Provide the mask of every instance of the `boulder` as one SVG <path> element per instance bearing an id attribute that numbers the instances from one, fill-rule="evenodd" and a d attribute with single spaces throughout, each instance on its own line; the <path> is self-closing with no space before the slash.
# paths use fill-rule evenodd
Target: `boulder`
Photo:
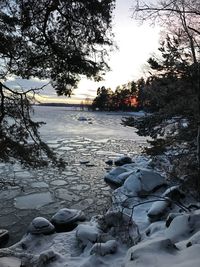
<path id="1" fill-rule="evenodd" d="M 170 202 L 171 201 L 167 200 L 162 199 L 164 200 L 159 200 L 154 202 L 148 212 L 147 215 L 151 221 L 156 221 L 161 220 L 161 219 L 165 213 L 167 209 L 170 204 Z"/>
<path id="2" fill-rule="evenodd" d="M 171 223 L 175 217 L 183 215 L 183 213 L 169 213 L 166 219 L 166 224 L 165 222 L 166 227 L 169 227 Z"/>
<path id="3" fill-rule="evenodd" d="M 186 239 L 190 237 L 200 230 L 200 214 L 191 213 L 187 213 L 179 216 L 174 217 L 174 218 L 171 222 L 168 228 L 166 228 L 165 234 L 167 238 L 168 238 L 173 242 L 178 242 Z"/>
<path id="4" fill-rule="evenodd" d="M 156 200 L 152 205 L 147 214 L 147 215 L 151 221 L 155 221 L 160 220 L 163 216 L 167 214 L 168 208 L 172 203 L 173 205 L 173 201 L 179 201 L 182 197 L 183 199 L 184 195 L 179 188 L 179 186 L 173 186 L 169 188 L 160 196 L 164 199 L 158 200 Z"/>
<path id="5" fill-rule="evenodd" d="M 175 256 L 178 251 L 178 250 L 174 244 L 168 239 L 159 238 L 155 238 L 153 239 L 148 240 L 150 241 L 142 242 L 140 243 L 135 246 L 134 246 L 129 249 L 125 258 L 125 262 L 123 266 L 126 267 L 131 267 L 135 266 L 139 267 L 148 266 L 163 266 L 165 267 L 170 265 L 169 258 L 170 259 Z M 181 260 L 177 266 L 183 266 Z M 176 265 L 177 264 L 174 264 L 170 266 L 176 266 Z"/>
<path id="6" fill-rule="evenodd" d="M 124 193 L 129 196 L 137 196 L 141 197 L 151 193 L 153 192 L 162 186 L 167 184 L 166 183 L 165 178 L 159 174 L 152 170 L 144 169 L 138 169 L 137 171 L 132 173 L 126 180 L 124 183 L 123 188 Z"/>
<path id="7" fill-rule="evenodd" d="M 58 232 L 63 231 L 70 231 L 74 229 L 77 225 L 77 222 L 86 220 L 85 219 L 85 216 L 83 212 L 79 210 L 74 209 L 62 208 L 64 209 L 60 209 L 51 219 L 52 224 L 53 224 Z"/>
<path id="8" fill-rule="evenodd" d="M 173 186 L 169 188 L 162 194 L 163 197 L 167 197 L 171 199 L 171 200 L 178 201 L 182 198 L 186 197 L 185 196 L 183 192 L 181 191 L 179 186 Z"/>
<path id="9" fill-rule="evenodd" d="M 95 243 L 98 239 L 100 236 L 101 231 L 94 225 L 90 224 L 81 224 L 77 226 L 76 231 L 76 237 L 77 239 L 83 246 L 87 246 L 88 243 Z"/>
<path id="10" fill-rule="evenodd" d="M 189 247 L 196 244 L 200 245 L 200 231 L 199 231 L 193 235 L 187 242 L 186 247 Z"/>
<path id="11" fill-rule="evenodd" d="M 154 238 L 157 237 L 161 236 L 163 235 L 163 231 L 164 231 L 166 227 L 165 226 L 165 222 L 163 221 L 156 221 L 158 222 L 154 222 L 149 225 L 145 230 L 146 237 L 147 236 L 152 238 L 153 236 Z"/>
<path id="12" fill-rule="evenodd" d="M 52 234 L 55 230 L 55 229 L 53 225 L 46 219 L 42 217 L 38 217 L 34 218 L 32 222 L 30 224 L 28 228 L 27 232 L 35 235 L 42 234 L 47 234 L 45 235 Z"/>
<path id="13" fill-rule="evenodd" d="M 89 119 L 85 118 L 87 117 L 82 116 L 78 117 L 78 120 L 81 121 L 87 121 Z"/>
<path id="14" fill-rule="evenodd" d="M 115 240 L 110 240 L 104 243 L 95 243 L 91 249 L 90 253 L 91 255 L 94 254 L 98 255 L 103 256 L 110 254 L 114 254 L 117 250 L 118 244 Z"/>
<path id="15" fill-rule="evenodd" d="M 128 156 L 123 156 L 114 161 L 115 165 L 117 166 L 121 166 L 127 164 L 132 163 L 132 158 Z"/>
<path id="16" fill-rule="evenodd" d="M 128 176 L 134 172 L 134 169 L 133 169 L 126 167 L 118 167 L 112 170 L 104 176 L 104 178 L 105 182 L 116 185 L 116 186 L 120 186 L 123 185 L 124 181 L 128 178 Z"/>
<path id="17" fill-rule="evenodd" d="M 113 165 L 113 160 L 110 159 L 110 160 L 105 161 L 106 164 L 110 166 Z"/>

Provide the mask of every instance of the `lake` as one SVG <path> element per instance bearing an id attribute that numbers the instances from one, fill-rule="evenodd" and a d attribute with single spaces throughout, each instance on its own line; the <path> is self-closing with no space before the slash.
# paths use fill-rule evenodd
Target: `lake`
<path id="1" fill-rule="evenodd" d="M 135 129 L 130 127 L 124 127 L 121 123 L 122 117 L 130 115 L 125 113 L 92 112 L 76 110 L 72 110 L 62 107 L 53 107 L 35 106 L 34 119 L 38 121 L 44 121 L 46 124 L 41 127 L 40 132 L 43 140 L 47 142 L 52 149 L 67 162 L 66 168 L 61 171 L 55 168 L 23 169 L 18 163 L 12 164 L 6 164 L 0 163 L 0 176 L 11 182 L 15 182 L 15 186 L 5 188 L 0 191 L 0 228 L 7 228 L 10 232 L 10 238 L 9 245 L 19 240 L 26 231 L 28 225 L 33 218 L 38 216 L 42 216 L 49 219 L 56 212 L 61 208 L 65 207 L 70 208 L 75 208 L 83 210 L 88 218 L 95 214 L 100 214 L 104 212 L 109 208 L 111 191 L 110 187 L 105 183 L 103 177 L 110 167 L 104 163 L 109 159 L 114 160 L 120 156 L 125 155 L 134 156 L 141 152 L 142 147 L 146 142 L 145 138 L 139 136 L 135 133 Z"/>

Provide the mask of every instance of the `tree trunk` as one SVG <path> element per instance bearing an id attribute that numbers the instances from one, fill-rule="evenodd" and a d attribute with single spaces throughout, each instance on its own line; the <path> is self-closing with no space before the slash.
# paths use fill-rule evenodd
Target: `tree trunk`
<path id="1" fill-rule="evenodd" d="M 3 85 L 0 81 L 0 127 L 1 125 L 1 124 L 5 115 L 4 106 L 4 100 L 5 96 L 4 98 L 3 87 Z"/>

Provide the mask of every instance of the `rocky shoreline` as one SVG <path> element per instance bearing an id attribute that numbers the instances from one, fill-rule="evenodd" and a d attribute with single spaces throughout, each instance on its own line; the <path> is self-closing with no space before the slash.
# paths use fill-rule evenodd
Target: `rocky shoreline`
<path id="1" fill-rule="evenodd" d="M 0 263 L 9 262 L 9 267 L 14 266 L 40 267 L 45 266 L 51 267 L 78 266 L 82 267 L 103 266 L 122 266 L 126 267 L 139 266 L 168 266 L 166 261 L 170 260 L 172 266 L 177 266 L 185 259 L 184 266 L 199 266 L 200 260 L 197 252 L 200 248 L 200 211 L 196 202 L 196 206 L 189 204 L 195 201 L 192 197 L 185 194 L 179 185 L 172 185 L 167 181 L 164 173 L 151 168 L 152 159 L 142 156 L 138 156 L 125 160 L 121 158 L 122 162 L 121 166 L 117 166 L 106 174 L 104 179 L 108 182 L 118 186 L 112 193 L 112 204 L 109 210 L 102 215 L 93 216 L 90 221 L 84 221 L 85 218 L 81 210 L 61 209 L 49 220 L 40 217 L 33 220 L 27 229 L 27 234 L 23 237 L 21 241 L 11 247 L 0 250 Z M 65 232 L 61 232 L 64 226 Z"/>
<path id="2" fill-rule="evenodd" d="M 41 216 L 49 219 L 60 209 L 65 207 L 83 210 L 89 219 L 96 214 L 102 214 L 108 209 L 110 204 L 111 188 L 106 184 L 102 178 L 106 170 L 113 167 L 108 165 L 104 162 L 108 159 L 112 161 L 121 155 L 126 154 L 133 156 L 141 151 L 140 143 L 131 140 L 101 139 L 96 141 L 86 138 L 77 137 L 75 138 L 68 138 L 47 142 L 67 163 L 65 170 L 59 170 L 54 168 L 38 169 L 24 169 L 18 164 L 6 164 L 0 163 L 0 173 L 1 179 L 5 177 L 5 185 L 1 188 L 0 197 L 0 228 L 6 228 L 10 233 L 9 246 L 20 240 L 25 233 L 28 225 L 35 217 Z"/>

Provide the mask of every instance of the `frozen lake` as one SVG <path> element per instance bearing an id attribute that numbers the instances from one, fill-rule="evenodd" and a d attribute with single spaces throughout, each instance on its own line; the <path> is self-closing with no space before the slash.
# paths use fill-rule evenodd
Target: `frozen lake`
<path id="1" fill-rule="evenodd" d="M 41 131 L 42 136 L 47 140 L 58 138 L 81 137 L 90 138 L 95 141 L 106 138 L 111 139 L 116 139 L 135 140 L 142 141 L 145 139 L 143 137 L 139 137 L 135 132 L 132 127 L 124 127 L 121 123 L 122 118 L 129 115 L 129 113 L 105 112 L 92 112 L 75 110 L 71 111 L 67 108 L 61 107 L 53 107 L 35 106 L 35 118 L 39 121 L 41 120 L 47 123 L 44 127 L 43 125 Z"/>
<path id="2" fill-rule="evenodd" d="M 34 217 L 41 216 L 49 219 L 59 209 L 64 207 L 71 208 L 75 208 L 83 210 L 89 218 L 95 214 L 100 214 L 109 208 L 111 188 L 104 182 L 103 178 L 109 167 L 104 162 L 109 159 L 114 159 L 122 155 L 128 155 L 133 156 L 139 153 L 146 139 L 137 136 L 134 128 L 121 126 L 121 118 L 127 114 L 78 111 L 70 111 L 66 108 L 60 107 L 52 107 L 36 106 L 34 116 L 35 120 L 47 122 L 40 129 L 41 136 L 57 154 L 63 158 L 67 163 L 65 170 L 61 171 L 54 168 L 35 169 L 37 170 L 22 169 L 19 164 L 0 164 L 0 175 L 8 180 L 15 182 L 16 186 L 11 188 L 7 187 L 0 191 L 0 228 L 7 228 L 10 232 L 10 244 L 19 240 L 26 231 L 28 224 Z"/>

